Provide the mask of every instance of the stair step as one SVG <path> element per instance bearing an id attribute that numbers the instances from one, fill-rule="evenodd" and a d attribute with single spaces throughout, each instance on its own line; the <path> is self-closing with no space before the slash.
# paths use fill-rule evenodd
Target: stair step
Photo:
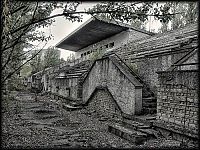
<path id="1" fill-rule="evenodd" d="M 134 122 L 131 122 L 123 121 L 122 124 L 123 125 L 132 129 L 146 129 L 151 127 L 149 125 L 145 125 L 142 123 L 132 121 Z"/>
<path id="2" fill-rule="evenodd" d="M 156 102 L 156 98 L 154 97 L 146 97 L 144 98 L 143 96 L 142 100 L 145 101 L 152 101 Z"/>
<path id="3" fill-rule="evenodd" d="M 149 129 L 151 127 L 147 125 L 141 125 L 143 126 L 138 126 L 138 129 Z"/>
<path id="4" fill-rule="evenodd" d="M 156 136 L 154 134 L 154 130 L 149 128 L 147 129 L 141 129 L 143 128 L 137 130 L 148 135 L 149 136 Z"/>
<path id="5" fill-rule="evenodd" d="M 115 125 L 108 125 L 108 130 L 109 132 L 114 134 L 133 143 L 137 145 L 140 145 L 144 143 L 144 141 L 146 141 L 147 134 L 143 133 L 139 131 L 134 130 L 121 126 L 123 125 L 117 124 L 113 124 Z"/>
<path id="6" fill-rule="evenodd" d="M 142 110 L 143 114 L 155 114 L 157 110 L 155 107 L 149 108 L 147 108 L 143 107 Z"/>
<path id="7" fill-rule="evenodd" d="M 142 107 L 151 108 L 156 108 L 157 104 L 158 103 L 144 103 L 143 102 Z"/>

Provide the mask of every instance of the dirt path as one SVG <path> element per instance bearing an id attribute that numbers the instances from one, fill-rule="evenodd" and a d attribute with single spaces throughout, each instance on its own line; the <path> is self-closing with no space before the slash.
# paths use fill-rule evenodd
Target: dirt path
<path id="1" fill-rule="evenodd" d="M 41 147 L 46 147 L 44 148 L 53 147 L 51 148 L 60 147 L 65 147 L 69 148 L 78 147 L 131 147 L 132 145 L 127 141 L 117 137 L 107 132 L 106 122 L 101 122 L 94 118 L 95 116 L 88 115 L 87 111 L 83 109 L 84 110 L 73 111 L 69 112 L 61 108 L 58 104 L 50 102 L 50 98 L 45 96 L 38 96 L 38 102 L 34 102 L 34 95 L 30 93 L 19 93 L 15 96 L 15 100 L 9 103 L 9 113 L 7 112 L 3 113 L 2 121 L 3 123 L 2 146 L 7 148 L 24 147 L 34 148 Z"/>
<path id="2" fill-rule="evenodd" d="M 155 147 L 159 146 L 167 142 L 163 142 L 162 139 L 158 140 L 149 141 L 143 145 L 136 146 L 123 139 L 120 138 L 112 134 L 107 131 L 107 124 L 110 122 L 103 121 L 99 121 L 99 117 L 94 115 L 90 113 L 85 109 L 78 110 L 74 111 L 67 111 L 58 104 L 53 102 L 52 103 L 50 98 L 46 96 L 38 96 L 38 100 L 36 103 L 34 100 L 34 94 L 30 93 L 18 93 L 14 95 L 15 99 L 8 104 L 9 111 L 2 114 L 2 146 L 5 148 L 71 148 L 85 148 L 83 147 L 92 148 L 134 148 Z M 177 146 L 177 142 L 172 141 L 172 146 Z"/>

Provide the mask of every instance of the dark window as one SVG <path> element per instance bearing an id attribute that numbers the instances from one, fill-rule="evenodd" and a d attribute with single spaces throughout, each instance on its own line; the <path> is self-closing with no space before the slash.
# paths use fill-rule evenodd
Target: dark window
<path id="1" fill-rule="evenodd" d="M 105 48 L 108 48 L 108 44 L 107 45 L 106 43 Z"/>
<path id="2" fill-rule="evenodd" d="M 86 56 L 86 53 L 84 53 L 84 56 Z"/>
<path id="3" fill-rule="evenodd" d="M 81 54 L 81 57 L 83 57 L 83 54 Z"/>
<path id="4" fill-rule="evenodd" d="M 90 54 L 90 50 L 89 52 L 88 50 L 87 55 Z"/>
<path id="5" fill-rule="evenodd" d="M 60 91 L 59 90 L 59 86 L 56 86 L 56 92 Z"/>
<path id="6" fill-rule="evenodd" d="M 70 88 L 67 87 L 66 90 L 66 95 L 69 96 L 70 96 Z"/>
<path id="7" fill-rule="evenodd" d="M 110 43 L 109 44 L 109 48 L 112 48 L 114 46 L 114 42 Z"/>

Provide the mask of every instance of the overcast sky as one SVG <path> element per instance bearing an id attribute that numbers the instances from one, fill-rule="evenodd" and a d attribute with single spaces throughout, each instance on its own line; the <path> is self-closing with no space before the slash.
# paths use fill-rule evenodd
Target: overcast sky
<path id="1" fill-rule="evenodd" d="M 83 22 L 73 22 L 73 23 L 67 20 L 63 17 L 58 17 L 56 18 L 54 23 L 49 27 L 45 29 L 46 28 L 41 28 L 40 30 L 45 32 L 47 36 L 51 34 L 54 36 L 52 40 L 48 41 L 47 45 L 43 48 L 47 48 L 50 46 L 54 46 L 58 43 L 69 34 L 75 30 L 77 28 L 91 17 L 92 16 L 88 15 L 84 14 L 83 17 Z M 97 2 L 83 2 L 83 3 L 79 5 L 77 9 L 80 11 L 81 10 L 87 9 L 94 6 Z M 59 48 L 59 49 L 61 52 L 61 58 L 63 58 L 66 60 L 69 55 L 74 52 L 62 49 Z M 156 32 L 159 27 L 160 27 L 160 24 L 156 21 L 153 20 L 155 19 L 151 19 L 151 25 L 150 23 L 151 29 L 155 29 Z M 58 13 L 62 13 L 62 9 L 57 9 L 53 11 L 51 15 L 58 14 Z M 44 45 L 44 43 L 43 43 L 38 46 L 38 49 L 42 48 Z M 147 29 L 149 29 L 149 23 L 147 23 Z M 39 43 L 35 42 L 34 42 L 35 45 Z"/>

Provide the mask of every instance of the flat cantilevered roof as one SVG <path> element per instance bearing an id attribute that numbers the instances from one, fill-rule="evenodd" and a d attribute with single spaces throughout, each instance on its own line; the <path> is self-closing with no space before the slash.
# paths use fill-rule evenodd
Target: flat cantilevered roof
<path id="1" fill-rule="evenodd" d="M 138 31 L 138 32 L 142 32 L 149 35 L 152 35 L 153 33 L 147 31 L 136 29 L 132 27 L 129 25 L 123 23 L 112 21 L 108 22 L 100 19 L 95 18 L 97 17 L 92 17 L 66 37 L 57 44 L 56 43 L 56 47 L 76 52 L 83 48 L 84 48 L 90 45 L 98 42 L 104 39 L 112 36 L 128 29 L 132 29 Z"/>

